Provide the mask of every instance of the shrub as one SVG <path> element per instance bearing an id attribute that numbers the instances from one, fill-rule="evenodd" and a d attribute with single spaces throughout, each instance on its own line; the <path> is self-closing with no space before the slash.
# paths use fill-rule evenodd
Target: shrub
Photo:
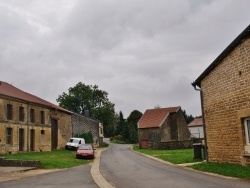
<path id="1" fill-rule="evenodd" d="M 88 133 L 83 133 L 74 135 L 75 137 L 84 138 L 85 139 L 85 143 L 93 143 L 93 136 L 90 130 Z"/>

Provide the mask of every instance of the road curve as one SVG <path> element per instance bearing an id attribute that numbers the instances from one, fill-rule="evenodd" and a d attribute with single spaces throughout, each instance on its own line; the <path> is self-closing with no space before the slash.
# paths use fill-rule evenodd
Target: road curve
<path id="1" fill-rule="evenodd" d="M 218 177 L 190 170 L 184 168 L 166 164 L 143 156 L 136 153 L 130 150 L 130 145 L 110 144 L 110 148 L 102 152 L 100 163 L 100 171 L 103 177 L 113 186 L 119 188 L 160 188 L 164 187 L 177 188 L 196 188 L 200 187 L 207 188 L 205 187 L 222 188 L 250 188 L 250 183 L 248 182 L 233 179 Z"/>

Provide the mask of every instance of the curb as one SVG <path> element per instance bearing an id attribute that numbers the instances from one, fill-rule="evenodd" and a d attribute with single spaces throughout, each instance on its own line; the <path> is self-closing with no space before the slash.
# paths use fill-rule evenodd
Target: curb
<path id="1" fill-rule="evenodd" d="M 100 166 L 100 162 L 101 152 L 107 149 L 109 148 L 107 148 L 105 149 L 104 149 L 97 151 L 96 156 L 95 154 L 95 159 L 92 165 L 91 170 L 91 174 L 96 184 L 101 188 L 114 188 L 114 186 L 113 186 L 105 180 L 103 176 L 101 175 L 99 167 Z"/>

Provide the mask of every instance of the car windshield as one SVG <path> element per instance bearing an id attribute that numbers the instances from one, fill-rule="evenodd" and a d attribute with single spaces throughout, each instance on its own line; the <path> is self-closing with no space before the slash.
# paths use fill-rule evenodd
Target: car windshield
<path id="1" fill-rule="evenodd" d="M 79 143 L 79 140 L 74 139 L 70 139 L 69 142 L 72 143 Z"/>
<path id="2" fill-rule="evenodd" d="M 93 150 L 92 146 L 90 145 L 80 145 L 78 149 L 81 150 Z"/>

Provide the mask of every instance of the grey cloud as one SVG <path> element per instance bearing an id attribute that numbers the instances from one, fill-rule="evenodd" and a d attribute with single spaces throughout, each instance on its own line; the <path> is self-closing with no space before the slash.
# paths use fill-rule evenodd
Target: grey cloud
<path id="1" fill-rule="evenodd" d="M 80 81 L 93 85 L 98 85 L 100 89 L 107 91 L 111 100 L 116 106 L 116 111 L 123 111 L 125 118 L 134 108 L 144 112 L 146 108 L 152 108 L 158 105 L 163 107 L 181 105 L 189 114 L 200 115 L 200 104 L 199 93 L 192 88 L 191 84 L 204 70 L 249 23 L 249 10 L 250 2 L 246 0 L 235 1 L 231 0 L 207 0 L 203 1 L 189 0 L 185 1 L 181 0 L 172 1 L 168 0 L 145 1 L 139 0 L 118 1 L 108 0 L 64 0 L 60 1 L 52 0 L 46 3 L 40 0 L 10 1 L 0 1 L 0 70 L 1 80 L 11 83 L 19 88 L 55 103 L 58 96 Z"/>

